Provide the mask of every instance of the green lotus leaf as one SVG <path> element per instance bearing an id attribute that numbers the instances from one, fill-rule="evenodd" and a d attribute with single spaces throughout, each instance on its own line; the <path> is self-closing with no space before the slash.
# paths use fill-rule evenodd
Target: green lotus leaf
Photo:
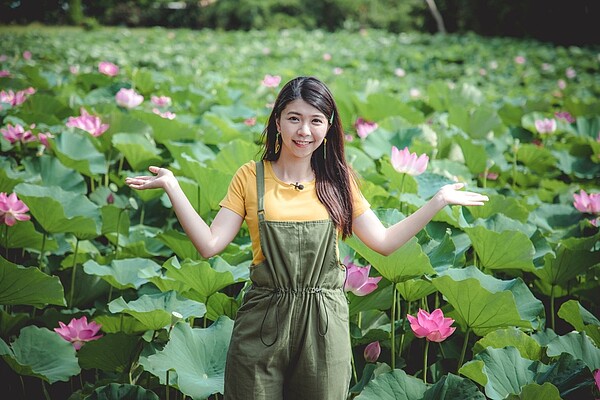
<path id="1" fill-rule="evenodd" d="M 539 385 L 547 381 L 557 387 L 561 395 L 566 398 L 573 396 L 572 398 L 576 398 L 576 393 L 582 394 L 580 390 L 589 391 L 591 371 L 582 360 L 577 359 L 568 353 L 562 353 L 543 373 L 538 375 L 536 381 Z"/>
<path id="2" fill-rule="evenodd" d="M 547 345 L 547 355 L 551 357 L 558 356 L 564 353 L 570 354 L 575 358 L 583 361 L 591 371 L 595 371 L 596 369 L 600 369 L 600 348 L 596 347 L 588 337 L 585 332 L 571 332 L 563 336 L 558 336 Z"/>
<path id="3" fill-rule="evenodd" d="M 16 336 L 21 328 L 29 323 L 31 317 L 29 313 L 15 312 L 10 313 L 0 309 L 0 337 L 9 337 Z"/>
<path id="4" fill-rule="evenodd" d="M 570 154 L 569 149 L 564 149 L 562 150 L 555 150 L 551 152 L 557 160 L 557 167 L 563 172 L 568 175 L 572 175 L 578 178 L 587 179 L 595 179 L 600 173 L 600 165 L 593 162 L 589 156 L 583 156 L 579 157 Z"/>
<path id="5" fill-rule="evenodd" d="M 219 272 L 212 268 L 208 262 L 204 261 L 185 260 L 180 264 L 178 260 L 173 257 L 165 262 L 162 267 L 167 270 L 166 277 L 183 283 L 190 289 L 182 293 L 187 297 L 205 303 L 211 295 L 228 286 L 236 282 L 233 275 L 230 271 Z"/>
<path id="6" fill-rule="evenodd" d="M 526 143 L 520 145 L 517 154 L 518 160 L 524 164 L 527 168 L 536 174 L 551 175 L 556 175 L 558 172 L 556 168 L 557 160 L 547 148 L 542 147 L 532 144 Z"/>
<path id="7" fill-rule="evenodd" d="M 96 388 L 93 393 L 83 399 L 85 400 L 159 400 L 159 397 L 152 391 L 136 385 L 126 384 L 112 383 Z"/>
<path id="8" fill-rule="evenodd" d="M 355 147 L 348 146 L 345 150 L 345 154 L 347 162 L 352 166 L 353 170 L 359 173 L 366 172 L 374 169 L 375 167 L 374 161 L 365 153 L 359 149 Z"/>
<path id="9" fill-rule="evenodd" d="M 182 259 L 200 260 L 204 258 L 200 256 L 199 252 L 185 233 L 175 230 L 168 230 L 162 233 L 159 233 L 156 237 L 164 243 L 168 248 L 174 252 L 176 256 Z"/>
<path id="10" fill-rule="evenodd" d="M 402 298 L 408 302 L 416 301 L 425 297 L 437 290 L 433 284 L 429 281 L 422 279 L 411 279 L 406 281 L 396 284 L 396 287 Z"/>
<path id="11" fill-rule="evenodd" d="M 44 328 L 31 325 L 21 329 L 19 337 L 9 346 L 0 338 L 0 354 L 11 368 L 21 375 L 25 375 L 39 377 L 51 384 L 58 381 L 68 381 L 70 377 L 77 375 L 81 372 L 76 356 L 76 351 L 71 343 L 60 337 L 57 333 Z"/>
<path id="12" fill-rule="evenodd" d="M 193 329 L 186 323 L 177 323 L 172 329 L 169 341 L 162 351 L 146 357 L 140 357 L 140 363 L 145 370 L 158 377 L 162 384 L 166 383 L 166 372 L 173 369 L 177 375 L 177 385 L 180 391 L 195 399 L 203 399 L 215 393 L 223 393 L 224 375 L 226 355 L 233 328 L 233 321 L 226 317 L 221 317 L 207 329 Z"/>
<path id="13" fill-rule="evenodd" d="M 390 154 L 392 147 L 391 140 L 393 136 L 393 133 L 384 129 L 380 127 L 367 136 L 367 137 L 361 141 L 362 146 L 362 150 L 370 157 L 375 160 L 381 159 L 383 157 Z"/>
<path id="14" fill-rule="evenodd" d="M 504 281 L 485 274 L 471 266 L 463 269 L 449 269 L 441 273 L 439 277 L 433 278 L 433 284 L 445 297 L 454 308 L 453 315 L 464 329 L 472 329 L 476 335 L 483 336 L 494 330 L 511 326 L 515 326 L 529 329 L 536 328 L 539 324 L 544 312 L 543 304 L 535 298 L 525 284 L 520 278 Z"/>
<path id="15" fill-rule="evenodd" d="M 0 304 L 5 305 L 30 305 L 41 308 L 46 305 L 50 304 L 66 306 L 63 287 L 57 276 L 50 276 L 42 272 L 37 267 L 24 267 L 12 263 L 1 257 L 0 258 Z"/>
<path id="16" fill-rule="evenodd" d="M 562 304 L 558 312 L 558 316 L 573 326 L 576 331 L 585 331 L 588 336 L 594 341 L 597 347 L 600 347 L 600 321 L 591 313 L 587 310 L 576 300 L 569 300 Z"/>
<path id="17" fill-rule="evenodd" d="M 468 139 L 462 135 L 455 135 L 454 139 L 460 146 L 467 166 L 472 174 L 479 174 L 484 172 L 486 168 L 489 156 L 486 152 L 485 145 L 482 143 L 478 143 L 470 138 Z"/>
<path id="18" fill-rule="evenodd" d="M 130 220 L 128 210 L 119 207 L 114 205 L 106 205 L 101 207 L 102 223 L 102 234 L 106 234 L 113 233 L 126 234 L 129 230 L 130 224 Z"/>
<path id="19" fill-rule="evenodd" d="M 260 148 L 257 145 L 247 140 L 237 139 L 225 144 L 220 150 L 215 159 L 210 162 L 209 166 L 229 176 L 233 176 L 239 167 L 248 162 L 248 160 L 258 160 Z"/>
<path id="20" fill-rule="evenodd" d="M 57 249 L 57 242 L 52 238 L 46 237 L 41 233 L 36 231 L 34 223 L 31 221 L 20 221 L 20 222 L 7 229 L 0 229 L 0 243 L 3 247 L 11 249 L 11 248 L 32 249 L 39 251 L 44 247 L 45 251 L 53 251 Z"/>
<path id="21" fill-rule="evenodd" d="M 136 68 L 132 74 L 132 82 L 134 86 L 141 94 L 148 95 L 154 91 L 157 87 L 157 84 L 152 76 L 154 75 L 152 70 Z"/>
<path id="22" fill-rule="evenodd" d="M 241 136 L 241 132 L 228 117 L 221 116 L 212 112 L 206 112 L 203 116 L 202 123 L 202 127 L 204 131 L 201 137 L 203 143 L 210 144 L 219 145 L 223 143 L 229 143 L 239 141 Z M 239 166 L 244 162 L 254 157 L 246 158 L 242 163 L 232 164 Z"/>
<path id="23" fill-rule="evenodd" d="M 432 240 L 424 246 L 424 250 L 425 250 L 433 268 L 438 272 L 454 266 L 458 261 L 458 253 L 456 247 L 452 238 L 448 232 L 445 232 L 441 242 L 439 242 Z"/>
<path id="24" fill-rule="evenodd" d="M 427 385 L 421 380 L 407 374 L 402 370 L 397 369 L 380 375 L 369 382 L 361 394 L 356 397 L 356 400 L 410 400 L 422 398 L 427 389 Z"/>
<path id="25" fill-rule="evenodd" d="M 183 167 L 185 162 L 197 162 L 203 165 L 206 165 L 204 163 L 215 158 L 216 155 L 212 149 L 203 143 L 198 141 L 195 141 L 191 143 L 173 141 L 172 139 L 163 143 L 167 148 L 172 157 Z M 181 168 L 183 173 L 192 172 L 186 168 Z"/>
<path id="26" fill-rule="evenodd" d="M 31 214 L 47 233 L 70 233 L 82 240 L 95 238 L 99 235 L 100 213 L 99 208 L 83 195 L 65 191 L 57 186 L 45 187 L 23 183 L 16 186 L 14 190 L 22 201 L 26 203 L 29 208 Z"/>
<path id="27" fill-rule="evenodd" d="M 134 170 L 143 170 L 152 165 L 156 165 L 161 163 L 160 153 L 154 142 L 144 135 L 129 133 L 118 133 L 112 136 L 112 143 L 115 148 L 120 151 Z"/>
<path id="28" fill-rule="evenodd" d="M 531 383 L 523 386 L 521 393 L 517 395 L 512 394 L 505 398 L 508 400 L 536 400 L 540 399 L 549 400 L 561 400 L 562 398 L 557 387 L 552 384 L 548 382 L 543 383 L 545 384 L 540 385 L 536 383 Z"/>
<path id="29" fill-rule="evenodd" d="M 89 177 L 94 177 L 99 174 L 105 173 L 107 169 L 106 159 L 103 154 L 98 151 L 92 142 L 89 132 L 79 132 L 65 131 L 48 143 L 62 164 L 76 171 Z"/>
<path id="30" fill-rule="evenodd" d="M 171 323 L 172 312 L 177 312 L 182 315 L 184 319 L 191 317 L 202 317 L 206 312 L 206 308 L 204 304 L 191 300 L 185 298 L 173 291 L 149 295 L 142 295 L 139 299 L 127 302 L 121 297 L 110 302 L 108 306 L 111 313 L 124 313 L 132 316 L 141 322 L 149 329 L 154 330 L 158 330 L 170 325 Z"/>
<path id="31" fill-rule="evenodd" d="M 600 252 L 596 251 L 592 251 L 594 244 L 598 239 L 598 235 L 586 238 L 570 238 L 561 241 L 556 250 L 556 257 L 549 253 L 544 257 L 545 263 L 543 268 L 533 271 L 540 279 L 550 285 L 555 285 L 566 286 L 567 283 L 578 275 L 583 274 L 594 265 L 600 263 Z"/>
<path id="32" fill-rule="evenodd" d="M 206 306 L 207 310 L 206 317 L 207 318 L 215 322 L 220 316 L 226 316 L 234 320 L 236 316 L 238 309 L 240 305 L 234 298 L 230 297 L 223 293 L 217 292 L 209 297 Z"/>
<path id="33" fill-rule="evenodd" d="M 476 354 L 482 352 L 488 347 L 497 348 L 501 348 L 511 346 L 516 348 L 519 352 L 521 357 L 532 360 L 541 360 L 542 354 L 542 348 L 535 339 L 515 327 L 502 328 L 491 332 L 477 342 L 473 347 L 473 353 Z"/>
<path id="34" fill-rule="evenodd" d="M 450 373 L 445 375 L 425 392 L 422 400 L 454 400 L 458 399 L 465 400 L 486 400 L 485 396 L 481 393 L 473 382 Z"/>
<path id="35" fill-rule="evenodd" d="M 87 186 L 81 174 L 63 165 L 56 157 L 45 155 L 33 159 L 28 159 L 22 160 L 22 163 L 30 174 L 35 175 L 39 175 L 39 183 L 43 183 L 43 186 L 57 186 L 66 191 L 79 193 L 83 194 L 87 194 Z M 27 183 L 34 183 L 30 181 Z"/>
<path id="36" fill-rule="evenodd" d="M 460 128 L 473 139 L 484 139 L 489 132 L 498 129 L 502 126 L 502 121 L 492 106 L 482 105 L 475 108 L 471 108 L 465 107 L 459 104 L 449 104 L 448 122 Z"/>
<path id="37" fill-rule="evenodd" d="M 220 201 L 225 197 L 229 184 L 233 175 L 222 172 L 217 169 L 203 166 L 199 161 L 193 160 L 188 156 L 184 154 L 180 161 L 182 173 L 197 183 L 199 193 L 199 207 L 197 202 L 192 202 L 203 214 L 211 210 L 218 210 Z M 198 194 L 194 193 L 196 198 Z"/>
<path id="38" fill-rule="evenodd" d="M 349 291 L 346 295 L 349 301 L 349 314 L 354 315 L 360 312 L 371 310 L 387 310 L 391 308 L 392 300 L 392 286 L 388 281 L 381 280 L 378 285 L 378 289 L 367 296 L 357 296 L 350 292 Z"/>
<path id="39" fill-rule="evenodd" d="M 200 135 L 199 129 L 196 126 L 178 121 L 179 118 L 172 120 L 163 118 L 153 113 L 139 111 L 134 113 L 137 119 L 144 122 L 152 131 L 152 136 L 157 143 L 165 143 L 174 140 L 197 140 Z M 122 130 L 122 132 L 132 132 L 128 131 Z M 190 100 L 188 97 L 186 101 Z"/>
<path id="40" fill-rule="evenodd" d="M 477 207 L 472 207 L 468 209 L 469 213 L 475 218 L 483 219 L 491 217 L 498 214 L 502 214 L 511 219 L 516 220 L 522 223 L 526 223 L 529 215 L 529 211 L 523 202 L 513 197 L 508 197 L 498 194 L 488 194 L 489 200 L 485 205 Z"/>
<path id="41" fill-rule="evenodd" d="M 417 125 L 423 123 L 425 119 L 422 112 L 412 107 L 398 97 L 394 97 L 385 93 L 378 92 L 369 95 L 367 98 L 365 103 L 358 106 L 359 115 L 363 115 L 365 119 L 378 122 L 386 117 L 395 116 L 401 116 L 413 125 Z"/>
<path id="42" fill-rule="evenodd" d="M 535 253 L 535 249 L 528 236 L 521 232 L 517 231 L 508 231 L 498 232 L 492 231 L 482 226 L 477 226 L 470 228 L 464 228 L 472 243 L 482 267 L 489 269 L 496 269 L 505 270 L 516 269 L 524 271 L 534 271 L 533 258 Z"/>
<path id="43" fill-rule="evenodd" d="M 78 351 L 77 356 L 81 368 L 86 369 L 99 369 L 104 371 L 121 373 L 127 370 L 135 356 L 134 352 L 136 351 L 141 339 L 139 337 L 127 335 L 121 332 L 114 334 L 107 334 L 97 340 L 91 341 L 87 343 Z"/>
<path id="44" fill-rule="evenodd" d="M 152 273 L 158 277 L 161 266 L 150 259 L 138 258 L 125 259 L 113 260 L 110 265 L 101 265 L 93 260 L 88 260 L 83 264 L 83 268 L 86 273 L 90 275 L 96 275 L 101 277 L 111 285 L 119 290 L 123 290 L 127 288 L 133 288 L 138 289 L 144 284 L 148 282 L 147 276 Z M 140 270 L 145 270 L 145 277 L 140 276 Z"/>
<path id="45" fill-rule="evenodd" d="M 119 256 L 123 258 L 147 258 L 155 256 L 169 257 L 174 253 L 161 241 L 156 237 L 162 232 L 161 228 L 142 225 L 131 226 L 127 236 L 123 235 L 119 235 Z M 113 235 L 107 235 L 113 244 L 116 244 L 116 237 Z"/>
<path id="46" fill-rule="evenodd" d="M 119 333 L 119 332 L 131 335 L 136 335 L 147 331 L 147 327 L 135 318 L 125 314 L 111 315 L 105 314 L 107 315 L 99 315 L 94 317 L 94 321 L 102 325 L 102 331 L 106 333 Z"/>
<path id="47" fill-rule="evenodd" d="M 521 357 L 518 350 L 512 346 L 501 349 L 488 348 L 473 357 L 473 361 L 468 362 L 460 368 L 459 372 L 471 379 L 485 386 L 485 395 L 492 400 L 498 400 L 506 398 L 509 394 L 520 394 L 522 386 L 534 383 L 537 375 L 546 371 L 548 367 L 540 362 L 526 359 Z M 485 384 L 481 382 L 482 374 L 488 380 Z"/>

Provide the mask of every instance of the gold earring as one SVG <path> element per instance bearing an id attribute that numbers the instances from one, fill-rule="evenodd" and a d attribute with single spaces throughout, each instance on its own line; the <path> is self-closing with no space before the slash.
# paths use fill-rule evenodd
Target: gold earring
<path id="1" fill-rule="evenodd" d="M 280 144 L 279 140 L 280 134 L 281 133 L 277 132 L 275 144 L 275 153 L 277 154 L 279 152 L 280 148 Z"/>
<path id="2" fill-rule="evenodd" d="M 324 149 L 323 148 L 324 153 L 324 159 L 326 159 L 326 148 L 327 138 L 324 139 L 324 145 L 323 143 Z"/>

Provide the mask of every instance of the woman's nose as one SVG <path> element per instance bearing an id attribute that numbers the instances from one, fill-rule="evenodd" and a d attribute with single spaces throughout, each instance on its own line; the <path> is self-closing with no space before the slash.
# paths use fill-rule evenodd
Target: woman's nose
<path id="1" fill-rule="evenodd" d="M 307 123 L 303 123 L 298 129 L 298 134 L 305 136 L 310 135 L 311 133 L 309 125 Z"/>

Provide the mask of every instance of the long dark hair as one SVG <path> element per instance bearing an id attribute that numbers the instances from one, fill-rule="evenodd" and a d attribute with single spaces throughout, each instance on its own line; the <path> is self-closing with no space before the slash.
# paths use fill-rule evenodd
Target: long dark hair
<path id="1" fill-rule="evenodd" d="M 262 160 L 276 161 L 279 157 L 279 152 L 275 152 L 277 137 L 277 127 L 276 122 L 280 117 L 287 104 L 297 99 L 301 99 L 322 112 L 331 123 L 326 135 L 326 141 L 313 152 L 311 159 L 311 166 L 315 175 L 317 197 L 326 208 L 332 220 L 342 234 L 342 239 L 352 235 L 352 222 L 353 206 L 351 186 L 351 179 L 355 180 L 354 173 L 347 164 L 345 159 L 343 130 L 336 104 L 330 91 L 323 82 L 313 77 L 297 77 L 285 84 L 278 95 L 272 111 L 262 135 L 264 150 Z"/>

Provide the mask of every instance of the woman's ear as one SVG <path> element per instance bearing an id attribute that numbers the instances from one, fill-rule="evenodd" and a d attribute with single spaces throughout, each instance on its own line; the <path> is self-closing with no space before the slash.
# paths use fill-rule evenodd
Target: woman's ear
<path id="1" fill-rule="evenodd" d="M 275 120 L 277 132 L 280 132 L 280 117 L 277 117 Z"/>

